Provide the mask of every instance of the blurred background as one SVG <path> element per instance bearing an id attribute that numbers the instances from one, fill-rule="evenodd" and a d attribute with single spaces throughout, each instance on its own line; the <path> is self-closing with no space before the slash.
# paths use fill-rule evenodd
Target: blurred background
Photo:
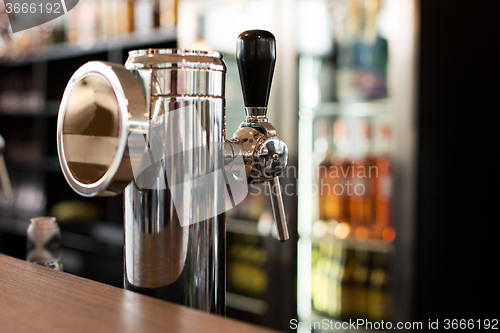
<path id="1" fill-rule="evenodd" d="M 498 290 L 494 222 L 500 222 L 497 210 L 500 184 L 499 83 L 500 76 L 495 38 L 500 10 L 498 2 L 390 0 L 83 0 L 67 14 L 41 26 L 14 34 L 10 31 L 4 3 L 0 1 L 0 132 L 6 143 L 3 154 L 12 185 L 13 197 L 0 190 L 0 253 L 26 259 L 26 230 L 31 216 L 54 215 L 61 226 L 64 271 L 116 286 L 122 287 L 123 257 L 122 198 L 82 198 L 72 191 L 62 175 L 57 155 L 56 134 L 57 111 L 66 83 L 77 68 L 91 59 L 125 63 L 130 50 L 145 48 L 184 48 L 222 51 L 227 67 L 226 94 L 226 117 L 228 137 L 238 128 L 243 116 L 243 101 L 235 57 L 235 41 L 242 30 L 263 29 L 271 31 L 277 38 L 277 60 L 271 93 L 269 118 L 288 145 L 291 159 L 282 181 L 292 240 L 282 244 L 275 241 L 273 218 L 264 187 L 253 186 L 246 200 L 227 214 L 227 316 L 288 332 L 291 319 L 307 321 L 363 319 L 398 322 L 421 321 L 425 328 L 430 319 L 498 319 Z"/>

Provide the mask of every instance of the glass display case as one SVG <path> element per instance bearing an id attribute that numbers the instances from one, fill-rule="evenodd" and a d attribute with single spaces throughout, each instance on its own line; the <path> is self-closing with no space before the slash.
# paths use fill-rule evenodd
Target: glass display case
<path id="1" fill-rule="evenodd" d="M 306 322 L 319 322 L 323 319 L 338 321 L 360 318 L 373 321 L 403 319 L 412 313 L 407 307 L 411 302 L 411 251 L 413 232 L 412 194 L 413 161 L 412 128 L 415 40 L 413 28 L 415 14 L 413 1 L 368 0 L 248 1 L 236 2 L 183 0 L 179 6 L 179 43 L 183 47 L 204 45 L 222 51 L 228 68 L 226 118 L 228 134 L 235 130 L 239 123 L 233 123 L 243 108 L 233 53 L 235 37 L 244 29 L 259 28 L 272 31 L 277 40 L 277 66 L 271 93 L 272 122 L 276 125 L 290 149 L 290 160 L 283 179 L 285 205 L 289 219 L 293 245 L 284 249 L 270 244 L 264 231 L 272 219 L 266 211 L 267 198 L 249 196 L 249 200 L 260 200 L 262 209 L 247 212 L 245 202 L 228 214 L 228 314 L 264 325 L 273 321 L 272 327 L 287 330 L 292 328 L 291 318 Z M 289 294 L 296 281 L 296 299 Z M 288 309 L 292 303 L 297 304 L 297 314 Z M 261 297 L 256 291 L 266 285 Z M 392 306 L 396 301 L 399 309 Z"/>
<path id="2" fill-rule="evenodd" d="M 305 36 L 299 36 L 299 121 L 298 262 L 298 319 L 305 322 L 320 322 L 325 318 L 334 322 L 360 319 L 373 322 L 392 320 L 391 299 L 392 268 L 396 234 L 393 222 L 394 174 L 393 151 L 393 129 L 394 119 L 392 92 L 388 87 L 389 49 L 387 2 L 380 0 L 318 1 L 298 3 L 300 15 L 298 28 Z M 314 38 L 319 35 L 318 29 L 329 32 L 329 39 Z"/>

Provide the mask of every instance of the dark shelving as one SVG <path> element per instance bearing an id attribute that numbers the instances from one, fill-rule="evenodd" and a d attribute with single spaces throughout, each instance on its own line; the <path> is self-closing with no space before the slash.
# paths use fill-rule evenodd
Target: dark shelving
<path id="1" fill-rule="evenodd" d="M 98 60 L 120 63 L 125 63 L 130 50 L 144 48 L 176 48 L 176 32 L 174 28 L 156 30 L 148 36 L 139 36 L 133 33 L 98 42 L 92 47 L 86 50 L 70 44 L 58 44 L 41 51 L 34 52 L 17 59 L 0 59 L 0 131 L 6 142 L 5 158 L 14 191 L 14 199 L 8 200 L 0 194 L 0 252 L 25 260 L 26 232 L 30 217 L 53 214 L 55 207 L 70 203 L 64 209 L 75 215 L 66 221 L 60 221 L 63 250 L 63 263 L 67 272 L 117 286 L 122 286 L 123 256 L 123 196 L 100 198 L 84 198 L 75 193 L 68 185 L 62 174 L 57 154 L 56 134 L 59 105 L 66 85 L 75 70 L 88 61 Z M 86 205 L 95 210 L 96 219 L 84 217 L 79 219 L 71 205 Z"/>

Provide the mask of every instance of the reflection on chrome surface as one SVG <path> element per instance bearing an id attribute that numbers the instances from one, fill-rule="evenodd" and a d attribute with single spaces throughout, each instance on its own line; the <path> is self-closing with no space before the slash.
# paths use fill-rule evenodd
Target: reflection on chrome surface
<path id="1" fill-rule="evenodd" d="M 68 165 L 75 178 L 81 182 L 87 184 L 96 182 L 106 173 L 118 148 L 118 130 L 119 122 L 118 103 L 109 83 L 103 76 L 96 74 L 89 74 L 76 83 L 69 99 L 63 129 L 63 140 L 65 148 L 65 153 Z"/>
<path id="2" fill-rule="evenodd" d="M 125 250 L 126 284 L 129 289 L 137 290 L 206 311 L 223 314 L 225 310 L 225 253 L 225 188 L 221 173 L 217 173 L 224 165 L 221 143 L 224 139 L 224 103 L 223 96 L 225 67 L 219 54 L 214 57 L 204 56 L 205 63 L 191 61 L 190 57 L 201 58 L 196 55 L 170 54 L 168 60 L 182 63 L 185 68 L 142 69 L 145 62 L 157 61 L 156 57 L 135 58 L 133 53 L 126 66 L 139 72 L 147 71 L 150 76 L 151 105 L 149 115 L 149 129 L 144 142 L 148 156 L 140 156 L 142 165 L 136 167 L 135 178 L 125 191 Z M 207 67 L 213 63 L 220 64 L 216 71 Z M 204 179 L 201 186 L 195 182 Z M 213 175 L 208 181 L 206 175 Z"/>

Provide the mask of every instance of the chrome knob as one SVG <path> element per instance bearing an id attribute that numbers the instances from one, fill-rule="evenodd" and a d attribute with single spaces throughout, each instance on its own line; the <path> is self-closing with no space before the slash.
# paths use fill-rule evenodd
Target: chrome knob
<path id="1" fill-rule="evenodd" d="M 272 134 L 270 135 L 263 135 L 259 144 L 255 147 L 253 159 L 254 165 L 260 173 L 262 179 L 266 180 L 277 176 L 282 173 L 286 166 L 288 158 L 288 150 L 284 141 L 277 136 Z"/>

